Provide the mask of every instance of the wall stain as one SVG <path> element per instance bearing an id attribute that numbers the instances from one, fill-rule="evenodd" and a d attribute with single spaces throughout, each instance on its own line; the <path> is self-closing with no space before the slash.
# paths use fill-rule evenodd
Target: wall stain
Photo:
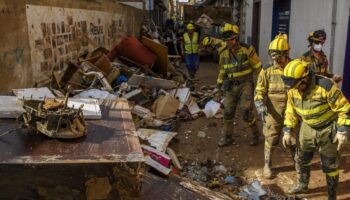
<path id="1" fill-rule="evenodd" d="M 24 49 L 22 48 L 15 48 L 15 49 L 7 51 L 0 52 L 0 66 L 2 66 L 8 69 L 13 69 L 17 66 L 15 65 L 21 65 L 23 64 L 24 56 Z"/>

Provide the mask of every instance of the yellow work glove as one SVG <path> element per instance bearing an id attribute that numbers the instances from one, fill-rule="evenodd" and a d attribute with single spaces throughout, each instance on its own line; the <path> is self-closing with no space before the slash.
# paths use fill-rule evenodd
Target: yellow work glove
<path id="1" fill-rule="evenodd" d="M 337 143 L 338 142 L 337 150 L 340 151 L 341 147 L 347 143 L 347 134 L 346 130 L 345 132 L 339 132 L 339 130 L 336 134 L 336 136 L 334 138 L 333 143 Z"/>

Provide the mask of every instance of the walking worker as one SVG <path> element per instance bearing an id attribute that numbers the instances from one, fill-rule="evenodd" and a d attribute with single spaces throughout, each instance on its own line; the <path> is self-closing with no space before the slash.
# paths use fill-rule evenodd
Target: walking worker
<path id="1" fill-rule="evenodd" d="M 325 76 L 329 78 L 331 78 L 337 83 L 341 81 L 342 77 L 338 75 L 330 73 L 329 70 L 329 65 L 327 57 L 323 51 L 323 46 L 326 41 L 326 32 L 323 30 L 317 30 L 315 31 L 310 33 L 307 39 L 309 43 L 309 50 L 302 55 L 301 57 L 304 61 L 312 63 L 310 64 L 311 68 L 316 74 Z"/>
<path id="2" fill-rule="evenodd" d="M 284 114 L 287 102 L 287 91 L 282 78 L 284 69 L 290 60 L 289 55 L 290 47 L 289 47 L 287 35 L 279 33 L 271 42 L 269 46 L 269 54 L 274 64 L 262 69 L 260 72 L 256 86 L 254 99 L 256 108 L 258 113 L 261 117 L 263 122 L 263 134 L 265 138 L 264 155 L 264 167 L 263 174 L 265 178 L 272 178 L 272 173 L 271 169 L 272 161 L 272 153 L 276 146 L 278 145 L 283 128 Z M 289 146 L 293 160 L 297 163 L 297 148 L 295 139 L 294 138 L 293 145 Z M 297 164 L 296 169 L 298 170 Z"/>
<path id="3" fill-rule="evenodd" d="M 315 151 L 318 150 L 320 153 L 322 169 L 326 176 L 328 191 L 328 199 L 335 200 L 339 177 L 339 172 L 338 170 L 341 147 L 347 142 L 347 132 L 350 125 L 350 104 L 336 84 L 333 80 L 316 74 L 311 70 L 310 63 L 297 59 L 288 63 L 284 70 L 284 84 L 291 89 L 288 92 L 288 97 L 283 130 L 284 133 L 283 140 L 286 144 L 291 144 L 291 130 L 297 126 L 299 118 L 301 121 L 301 125 L 299 134 L 300 150 L 299 160 L 300 168 L 297 185 L 291 188 L 287 193 L 302 193 L 307 191 L 310 177 L 310 172 L 311 162 Z"/>
<path id="4" fill-rule="evenodd" d="M 250 143 L 253 146 L 258 144 L 259 132 L 253 112 L 253 95 L 254 91 L 253 74 L 258 74 L 261 68 L 261 63 L 260 59 L 256 53 L 254 47 L 240 42 L 238 38 L 239 34 L 237 25 L 225 24 L 223 31 L 223 38 L 226 42 L 226 47 L 220 54 L 220 68 L 217 81 L 217 88 L 219 91 L 214 99 L 218 99 L 223 91 L 225 92 L 224 109 L 224 129 L 223 134 L 218 144 L 219 147 L 227 146 L 233 143 L 234 141 L 232 137 L 234 130 L 234 119 L 238 103 L 241 102 L 244 122 L 247 122 L 251 130 L 252 135 L 252 139 Z"/>
<path id="5" fill-rule="evenodd" d="M 181 47 L 182 51 L 182 55 L 185 55 L 185 61 L 188 72 L 191 79 L 194 79 L 195 77 L 196 72 L 198 68 L 199 62 L 199 57 L 198 53 L 199 45 L 199 37 L 198 32 L 195 32 L 195 28 L 193 24 L 189 23 L 186 28 L 187 28 L 187 33 L 186 31 L 183 35 L 183 39 Z"/>

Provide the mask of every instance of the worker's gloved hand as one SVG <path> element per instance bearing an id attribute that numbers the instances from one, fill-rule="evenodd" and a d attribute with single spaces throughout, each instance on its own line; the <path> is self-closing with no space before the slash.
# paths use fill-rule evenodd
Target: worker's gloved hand
<path id="1" fill-rule="evenodd" d="M 283 134 L 282 143 L 284 148 L 287 148 L 292 145 L 293 136 L 292 138 L 291 133 L 291 129 L 286 127 L 284 127 L 283 130 Z"/>
<path id="2" fill-rule="evenodd" d="M 255 101 L 255 105 L 258 113 L 260 116 L 266 116 L 267 114 L 267 108 L 261 100 L 257 100 L 259 101 Z"/>
<path id="3" fill-rule="evenodd" d="M 341 147 L 347 143 L 347 132 L 345 131 L 339 132 L 341 131 L 337 131 L 336 136 L 334 138 L 333 143 L 337 143 L 338 142 L 337 150 L 340 151 Z"/>
<path id="4" fill-rule="evenodd" d="M 214 89 L 213 94 L 214 92 L 213 100 L 217 102 L 220 102 L 221 100 L 221 96 L 222 98 L 223 93 L 221 89 L 222 84 L 221 86 L 220 83 L 217 87 L 217 88 Z"/>
<path id="5" fill-rule="evenodd" d="M 333 76 L 333 80 L 337 83 L 341 82 L 342 81 L 342 77 L 340 75 L 336 74 Z"/>

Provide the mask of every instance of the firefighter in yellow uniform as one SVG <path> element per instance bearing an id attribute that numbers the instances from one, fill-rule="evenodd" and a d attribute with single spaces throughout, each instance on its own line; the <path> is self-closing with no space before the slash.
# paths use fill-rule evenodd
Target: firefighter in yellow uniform
<path id="1" fill-rule="evenodd" d="M 265 158 L 263 174 L 265 178 L 272 178 L 272 174 L 271 167 L 272 161 L 271 157 L 274 147 L 278 145 L 283 126 L 284 114 L 286 108 L 287 98 L 287 89 L 286 89 L 282 78 L 283 74 L 283 70 L 290 60 L 289 57 L 289 50 L 290 50 L 288 42 L 287 35 L 283 34 L 279 34 L 269 45 L 269 55 L 273 61 L 273 65 L 266 68 L 262 69 L 259 75 L 255 91 L 255 95 L 254 99 L 256 108 L 258 113 L 263 118 L 263 133 L 265 137 L 264 158 Z M 296 149 L 296 141 L 293 141 L 293 145 L 290 146 L 292 157 L 296 162 Z"/>
<path id="2" fill-rule="evenodd" d="M 224 128 L 223 135 L 217 145 L 221 147 L 232 144 L 234 142 L 232 137 L 234 128 L 233 122 L 235 115 L 238 103 L 241 102 L 243 114 L 243 118 L 250 126 L 253 136 L 250 145 L 258 145 L 258 129 L 255 118 L 253 114 L 253 95 L 254 91 L 253 80 L 253 74 L 258 74 L 261 68 L 261 62 L 253 47 L 238 41 L 238 29 L 236 25 L 226 24 L 223 30 L 223 36 L 227 45 L 220 55 L 220 62 L 219 60 L 220 68 L 217 83 L 218 89 L 225 92 L 224 109 Z M 220 97 L 220 92 L 216 94 Z"/>
<path id="3" fill-rule="evenodd" d="M 283 130 L 284 134 L 283 141 L 285 144 L 289 145 L 291 141 L 291 130 L 296 127 L 299 119 L 301 120 L 301 125 L 299 134 L 300 150 L 299 160 L 300 168 L 300 172 L 297 185 L 294 186 L 287 192 L 292 194 L 306 192 L 308 188 L 311 161 L 316 150 L 320 152 L 322 166 L 322 170 L 326 175 L 328 190 L 328 199 L 332 200 L 336 198 L 336 193 L 339 177 L 339 173 L 338 169 L 341 147 L 347 142 L 347 131 L 350 124 L 350 104 L 334 81 L 326 77 L 314 74 L 308 63 L 300 59 L 296 59 L 288 63 L 284 70 L 284 79 L 285 85 L 291 88 L 288 92 L 288 97 Z"/>
<path id="4" fill-rule="evenodd" d="M 341 81 L 342 77 L 338 75 L 330 73 L 329 70 L 329 65 L 327 57 L 323 51 L 322 49 L 324 44 L 326 40 L 326 32 L 323 30 L 316 30 L 318 31 L 311 32 L 308 37 L 307 39 L 309 43 L 309 50 L 302 55 L 301 58 L 302 59 L 307 62 L 308 62 L 312 63 L 310 64 L 311 68 L 316 74 L 325 76 L 329 78 L 332 78 L 337 83 Z"/>
<path id="5" fill-rule="evenodd" d="M 216 51 L 221 52 L 226 46 L 226 42 L 220 39 L 213 37 L 208 36 L 203 38 L 202 43 L 203 47 L 207 47 L 209 46 L 215 49 Z"/>
<path id="6" fill-rule="evenodd" d="M 199 62 L 198 47 L 199 49 L 199 39 L 198 32 L 195 32 L 195 28 L 193 24 L 192 25 L 191 23 L 187 25 L 187 32 L 183 34 L 183 39 L 181 47 L 182 51 L 182 55 L 185 55 L 185 59 L 186 67 L 188 71 L 190 78 L 193 79 L 195 78 L 195 75 L 198 68 Z"/>

